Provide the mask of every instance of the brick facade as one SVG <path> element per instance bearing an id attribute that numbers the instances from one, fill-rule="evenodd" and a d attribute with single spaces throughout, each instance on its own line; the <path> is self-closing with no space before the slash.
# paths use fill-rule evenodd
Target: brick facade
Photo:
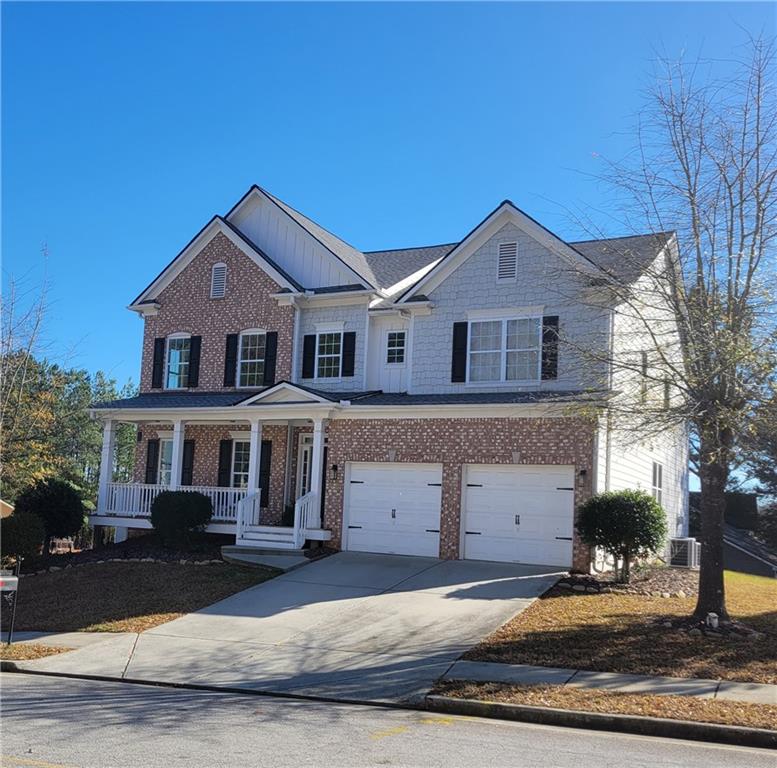
<path id="1" fill-rule="evenodd" d="M 440 558 L 455 559 L 460 555 L 460 534 L 462 463 L 511 464 L 516 451 L 520 464 L 575 465 L 575 510 L 592 492 L 594 425 L 586 419 L 575 417 L 557 418 L 483 418 L 461 419 L 345 420 L 331 422 L 328 429 L 329 444 L 328 465 L 338 464 L 337 478 L 327 477 L 324 526 L 332 530 L 331 547 L 340 548 L 342 541 L 344 466 L 349 461 L 382 462 L 392 460 L 400 462 L 441 463 L 443 468 L 440 540 Z M 577 540 L 576 533 L 573 543 L 573 567 L 587 572 L 590 562 L 590 549 Z"/>
<path id="2" fill-rule="evenodd" d="M 193 474 L 193 485 L 216 487 L 218 482 L 219 446 L 221 440 L 234 438 L 232 433 L 245 432 L 245 441 L 250 439 L 249 430 L 236 425 L 186 425 L 184 439 L 195 440 Z M 264 425 L 262 432 L 262 441 L 269 440 L 272 444 L 270 475 L 269 504 L 262 516 L 263 524 L 280 525 L 284 508 L 286 459 L 287 453 L 287 427 L 283 425 Z M 148 440 L 158 438 L 160 432 L 171 432 L 171 426 L 161 424 L 142 427 L 142 439 L 137 443 L 134 476 L 135 482 L 143 483 L 145 479 L 145 466 Z"/>
<path id="3" fill-rule="evenodd" d="M 157 314 L 145 317 L 140 388 L 141 392 L 151 391 L 151 385 L 154 339 L 179 332 L 202 336 L 200 373 L 198 391 L 223 390 L 226 335 L 251 328 L 278 332 L 276 380 L 290 380 L 293 339 L 294 308 L 280 305 L 270 295 L 279 291 L 281 287 L 224 235 L 219 232 L 192 261 L 156 298 L 161 307 Z M 210 298 L 211 272 L 213 265 L 220 262 L 227 264 L 226 296 L 218 299 Z"/>

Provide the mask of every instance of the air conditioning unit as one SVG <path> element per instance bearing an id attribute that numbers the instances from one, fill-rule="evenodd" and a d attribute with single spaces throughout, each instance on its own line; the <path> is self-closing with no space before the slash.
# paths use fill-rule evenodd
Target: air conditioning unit
<path id="1" fill-rule="evenodd" d="M 674 538 L 670 539 L 669 557 L 669 564 L 674 567 L 695 568 L 699 568 L 701 551 L 701 545 L 695 538 L 689 537 L 683 538 Z"/>

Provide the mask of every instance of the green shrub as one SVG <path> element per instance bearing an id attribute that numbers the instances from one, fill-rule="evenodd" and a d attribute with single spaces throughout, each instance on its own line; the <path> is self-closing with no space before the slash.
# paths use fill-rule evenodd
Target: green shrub
<path id="1" fill-rule="evenodd" d="M 665 513 L 659 504 L 647 493 L 637 490 L 600 493 L 581 505 L 577 527 L 580 536 L 588 545 L 600 547 L 622 562 L 619 579 L 628 583 L 630 576 L 630 563 L 633 558 L 657 553 L 668 534 Z"/>
<path id="2" fill-rule="evenodd" d="M 210 521 L 212 516 L 212 504 L 210 498 L 198 492 L 182 491 L 163 491 L 153 501 L 150 514 L 151 524 L 166 546 L 175 547 L 188 546 L 191 542 L 191 534 L 196 531 L 202 531 Z"/>
<path id="3" fill-rule="evenodd" d="M 72 537 L 83 527 L 85 517 L 83 503 L 78 491 L 72 484 L 52 477 L 39 481 L 28 487 L 18 496 L 15 506 L 15 514 L 28 512 L 38 516 L 44 525 L 45 537 Z"/>
<path id="4" fill-rule="evenodd" d="M 29 512 L 16 512 L 10 516 L 0 520 L 0 542 L 3 560 L 18 555 L 28 559 L 39 555 L 45 538 L 45 531 L 44 524 L 38 516 Z"/>

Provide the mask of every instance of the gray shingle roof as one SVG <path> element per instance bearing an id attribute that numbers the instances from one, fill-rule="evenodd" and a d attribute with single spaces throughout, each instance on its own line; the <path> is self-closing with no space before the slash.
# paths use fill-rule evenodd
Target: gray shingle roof
<path id="1" fill-rule="evenodd" d="M 397 283 L 422 268 L 443 257 L 455 247 L 456 243 L 400 249 L 365 252 L 364 255 L 382 287 L 388 287 Z"/>
<path id="2" fill-rule="evenodd" d="M 672 236 L 670 232 L 585 241 L 570 242 L 569 245 L 619 280 L 628 284 L 634 283 L 653 261 Z"/>
<path id="3" fill-rule="evenodd" d="M 234 405 L 256 394 L 262 390 L 244 391 L 237 392 L 157 392 L 143 393 L 131 398 L 93 403 L 90 407 L 95 410 L 110 409 L 152 408 L 225 407 Z"/>

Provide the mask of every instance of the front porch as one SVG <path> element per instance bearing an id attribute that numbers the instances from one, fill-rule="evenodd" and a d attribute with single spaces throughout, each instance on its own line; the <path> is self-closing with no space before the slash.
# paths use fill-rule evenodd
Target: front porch
<path id="1" fill-rule="evenodd" d="M 295 412 L 295 418 L 280 419 L 277 406 L 272 409 L 274 418 L 257 418 L 258 407 L 243 418 L 224 419 L 202 412 L 182 418 L 165 414 L 148 414 L 148 418 L 105 418 L 124 414 L 100 414 L 104 419 L 103 449 L 97 508 L 90 518 L 90 525 L 116 527 L 117 541 L 125 540 L 130 529 L 151 529 L 151 506 L 160 492 L 171 490 L 200 492 L 211 500 L 213 513 L 207 532 L 234 534 L 236 545 L 259 548 L 298 549 L 308 541 L 327 541 L 332 533 L 322 527 L 322 501 L 325 489 L 326 420 L 314 411 L 308 419 Z M 115 482 L 113 475 L 116 429 L 121 422 L 136 424 L 138 429 L 133 482 Z"/>

